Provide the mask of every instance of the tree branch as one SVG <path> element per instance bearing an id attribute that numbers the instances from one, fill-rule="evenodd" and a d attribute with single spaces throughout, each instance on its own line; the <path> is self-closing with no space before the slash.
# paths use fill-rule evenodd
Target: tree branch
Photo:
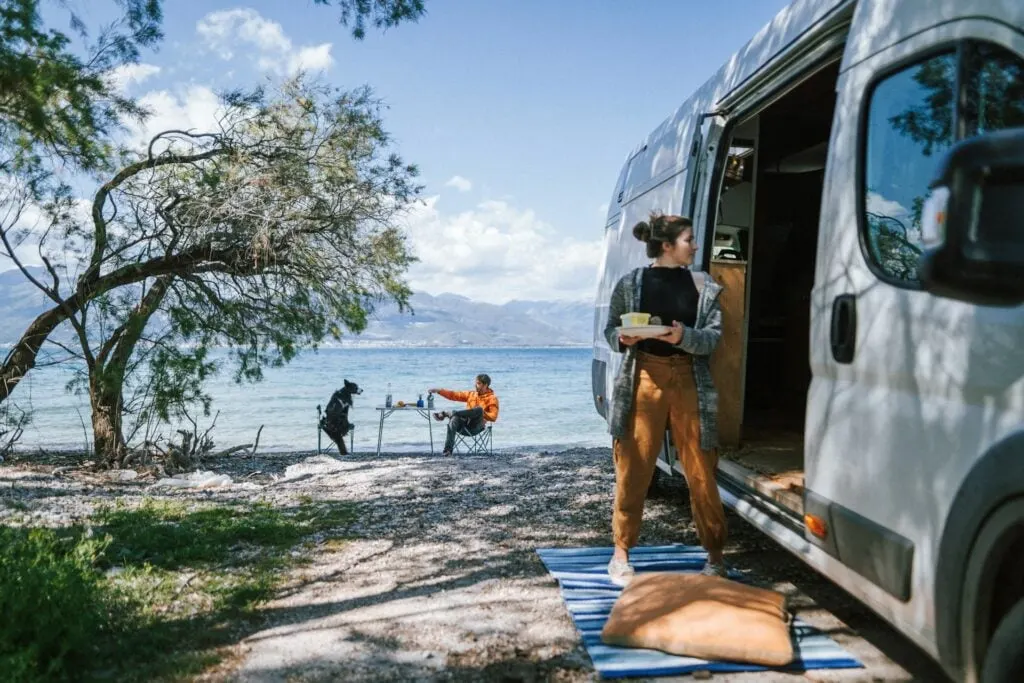
<path id="1" fill-rule="evenodd" d="M 90 265 L 83 277 L 87 282 L 99 279 L 99 272 L 107 242 L 107 220 L 103 215 L 103 207 L 109 195 L 125 181 L 143 171 L 169 165 L 195 162 L 225 154 L 231 151 L 229 147 L 220 147 L 191 155 L 175 154 L 148 158 L 125 167 L 99 189 L 92 204 L 92 217 L 94 225 L 94 247 Z M 164 134 L 162 133 L 154 137 L 153 142 Z"/>

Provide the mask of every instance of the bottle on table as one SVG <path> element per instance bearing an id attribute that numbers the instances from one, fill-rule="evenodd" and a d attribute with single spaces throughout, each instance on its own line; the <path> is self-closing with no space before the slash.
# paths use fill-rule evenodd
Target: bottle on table
<path id="1" fill-rule="evenodd" d="M 424 406 L 424 402 L 422 393 L 420 393 L 418 397 L 417 404 L 416 404 L 418 408 L 423 408 Z"/>
<path id="2" fill-rule="evenodd" d="M 433 410 L 434 406 L 434 392 L 428 392 L 427 404 L 428 410 Z"/>
<path id="3" fill-rule="evenodd" d="M 392 398 L 391 385 L 389 382 L 387 385 L 387 391 L 385 399 L 385 408 L 392 408 Z"/>

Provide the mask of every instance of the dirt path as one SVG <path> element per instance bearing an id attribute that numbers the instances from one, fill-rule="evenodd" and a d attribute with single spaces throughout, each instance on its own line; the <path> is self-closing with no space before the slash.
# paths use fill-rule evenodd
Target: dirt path
<path id="1" fill-rule="evenodd" d="M 292 576 L 285 591 L 265 609 L 267 627 L 237 644 L 231 666 L 211 679 L 242 682 L 307 681 L 592 681 L 597 679 L 553 582 L 533 551 L 538 546 L 607 545 L 613 477 L 609 449 L 578 449 L 556 453 L 530 452 L 450 459 L 404 455 L 354 455 L 340 461 L 323 459 L 310 463 L 292 480 L 273 484 L 281 493 L 362 504 L 354 540 L 335 552 L 316 552 L 313 564 Z M 938 670 L 926 657 L 867 610 L 737 518 L 731 517 L 730 562 L 757 582 L 794 594 L 801 617 L 827 631 L 868 666 L 862 670 L 716 675 L 715 681 L 941 681 Z M 697 542 L 680 484 L 672 482 L 649 502 L 641 543 Z"/>

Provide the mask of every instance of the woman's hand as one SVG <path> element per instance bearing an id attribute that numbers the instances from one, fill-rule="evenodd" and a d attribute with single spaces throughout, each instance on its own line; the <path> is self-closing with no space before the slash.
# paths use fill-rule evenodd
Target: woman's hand
<path id="1" fill-rule="evenodd" d="M 672 330 L 657 337 L 656 338 L 672 345 L 678 345 L 682 340 L 684 329 L 682 325 L 677 321 L 673 321 Z"/>
<path id="2" fill-rule="evenodd" d="M 643 339 L 640 337 L 623 335 L 619 334 L 619 342 L 623 345 L 628 347 L 634 345 Z"/>

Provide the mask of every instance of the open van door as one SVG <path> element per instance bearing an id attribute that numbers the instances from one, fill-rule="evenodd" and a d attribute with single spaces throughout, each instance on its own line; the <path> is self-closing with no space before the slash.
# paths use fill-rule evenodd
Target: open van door
<path id="1" fill-rule="evenodd" d="M 692 218 L 693 224 L 698 231 L 696 235 L 699 251 L 694 261 L 695 270 L 708 261 L 705 256 L 713 249 L 714 233 L 708 233 L 707 226 L 714 230 L 714 220 L 708 220 L 708 212 L 715 209 L 709 206 L 708 195 L 713 183 L 709 182 L 709 176 L 714 165 L 718 148 L 721 143 L 726 123 L 725 118 L 715 113 L 703 114 L 699 127 L 699 136 L 695 138 L 697 162 L 695 171 L 688 179 L 688 185 L 682 213 Z"/>

